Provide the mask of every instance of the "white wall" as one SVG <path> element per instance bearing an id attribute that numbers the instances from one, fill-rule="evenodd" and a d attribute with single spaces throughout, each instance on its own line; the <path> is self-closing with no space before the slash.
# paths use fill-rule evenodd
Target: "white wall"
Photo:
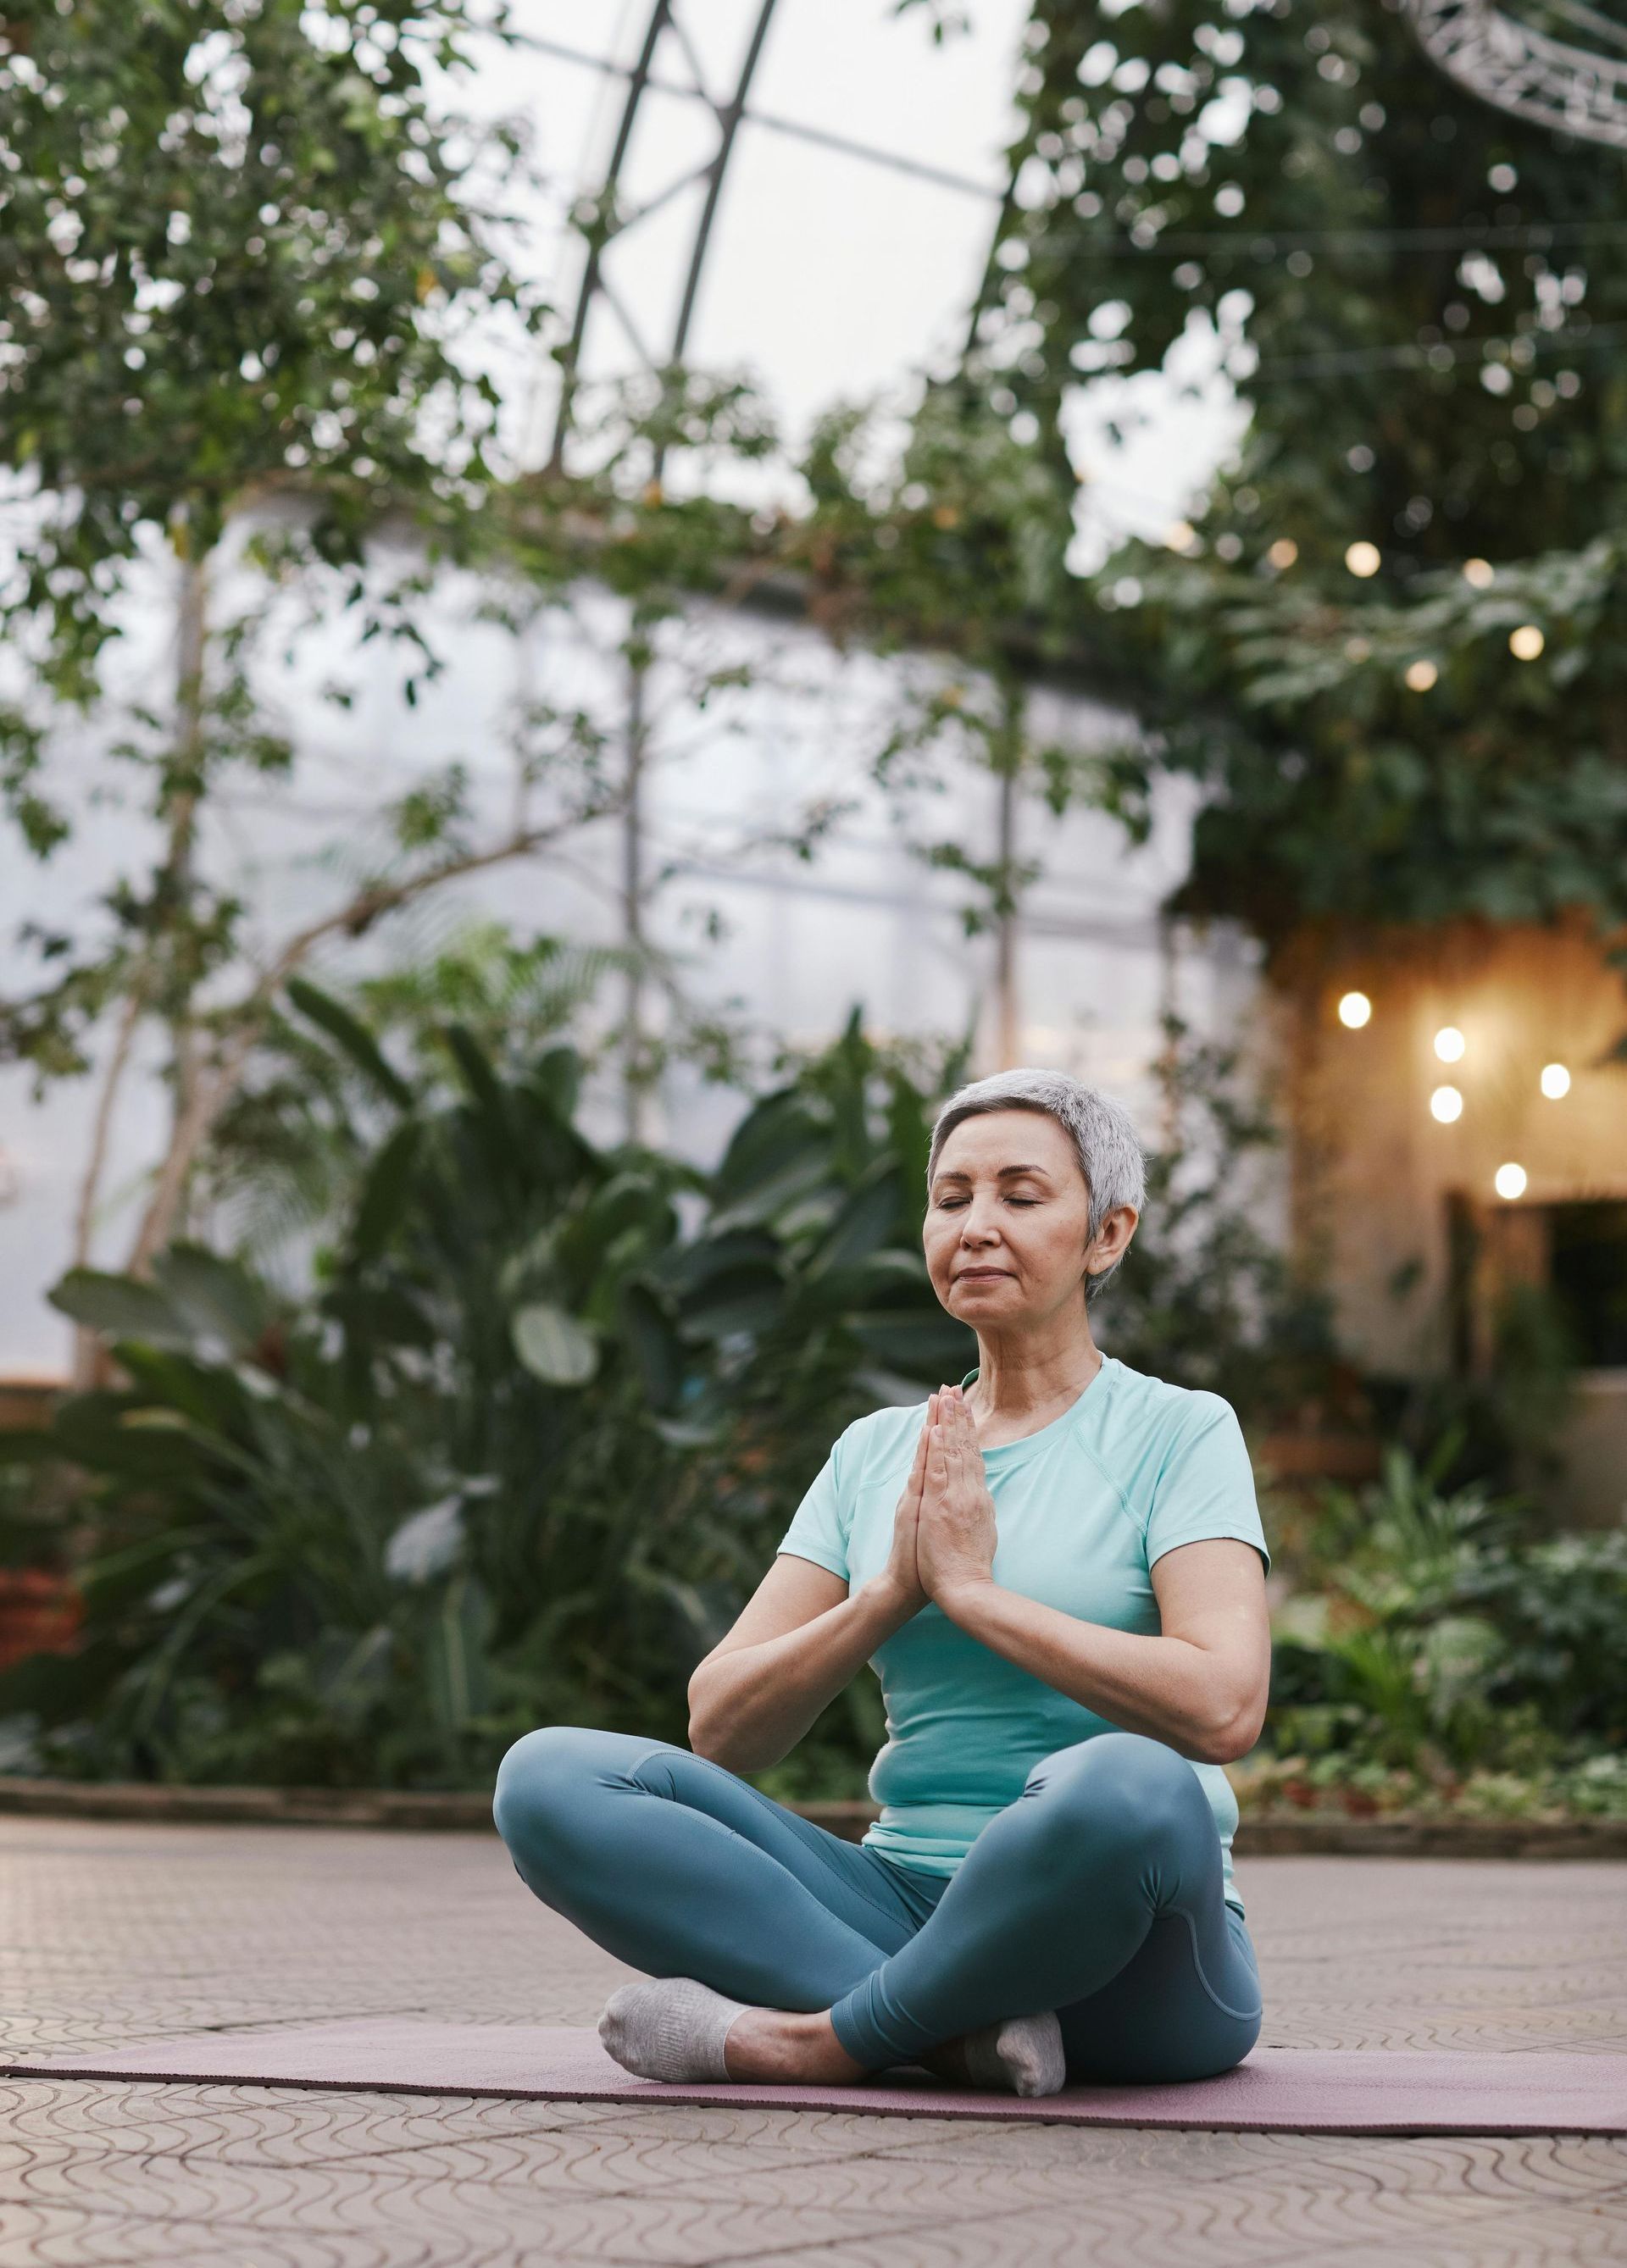
<path id="1" fill-rule="evenodd" d="M 993 940 L 964 934 L 964 885 L 909 855 L 907 825 L 989 857 L 997 820 L 993 782 L 964 769 L 901 817 L 865 781 L 865 765 L 895 706 L 900 664 L 837 656 L 813 633 L 714 611 L 687 624 L 653 680 L 646 865 L 674 870 L 647 910 L 652 939 L 689 957 L 688 983 L 701 1000 L 732 1003 L 767 1031 L 814 1043 L 838 1029 L 857 1001 L 877 1030 L 922 1035 L 961 1032 L 988 1003 Z M 480 831 L 500 828 L 511 806 L 516 704 L 528 699 L 580 705 L 614 726 L 623 698 L 615 602 L 590 593 L 572 620 L 546 619 L 523 644 L 469 616 L 478 592 L 453 580 L 436 599 L 434 632 L 450 666 L 414 710 L 399 698 L 399 663 L 379 646 L 355 656 L 342 624 L 302 641 L 294 670 L 267 669 L 261 692 L 299 750 L 291 778 L 242 781 L 217 798 L 205 834 L 203 863 L 246 898 L 250 937 L 261 954 L 342 897 L 379 853 L 387 805 L 451 758 L 468 764 Z M 1037 803 L 1020 813 L 1019 850 L 1044 862 L 1020 926 L 1018 961 L 1025 1057 L 1096 1079 L 1129 1100 L 1154 1138 L 1147 1073 L 1169 984 L 1200 1028 L 1230 1027 L 1252 998 L 1252 957 L 1233 934 L 1186 946 L 1173 973 L 1161 958 L 1155 909 L 1186 868 L 1191 797 L 1168 783 L 1149 845 L 1133 851 L 1114 821 L 1082 810 L 1059 821 Z M 66 1263 L 95 1103 L 95 1079 L 63 1082 L 36 1101 L 26 1070 L 0 1067 L 0 1375 L 56 1374 L 67 1359 L 67 1330 L 42 1295 Z M 143 852 L 146 823 L 129 798 L 136 782 L 96 734 L 76 728 L 55 749 L 46 784 L 77 815 L 75 839 L 43 867 L 24 861 L 8 841 L 0 873 L 0 991 L 11 994 L 35 973 L 16 935 L 27 919 L 67 930 L 96 923 L 98 893 Z M 571 843 L 567 859 L 533 859 L 460 884 L 438 904 L 382 926 L 364 947 L 374 966 L 474 914 L 502 917 L 519 932 L 617 938 L 620 834 L 606 821 Z M 161 1131 L 165 1100 L 149 1065 L 124 1095 L 115 1124 L 94 1257 L 116 1263 Z M 717 1152 L 740 1101 L 680 1070 L 656 1099 L 650 1132 L 700 1156 Z M 129 624 L 123 692 L 163 704 L 172 671 L 164 571 L 158 567 Z M 856 802 L 812 865 L 742 841 L 779 826 L 808 799 L 834 795 Z M 1088 741 L 1118 734 L 1126 722 L 1090 703 L 1049 697 L 1045 728 Z M 697 712 L 684 692 L 686 672 L 748 659 L 757 681 Z M 320 700 L 321 683 L 343 670 L 359 685 L 356 706 L 342 717 Z M 721 943 L 702 943 L 696 919 L 714 911 L 725 924 Z M 597 1111 L 606 1132 L 615 1122 L 607 1096 Z"/>

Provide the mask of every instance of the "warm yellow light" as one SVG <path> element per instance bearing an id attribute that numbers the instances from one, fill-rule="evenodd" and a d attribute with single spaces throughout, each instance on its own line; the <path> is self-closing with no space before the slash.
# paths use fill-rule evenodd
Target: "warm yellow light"
<path id="1" fill-rule="evenodd" d="M 1542 1094 L 1549 1099 L 1560 1099 L 1569 1093 L 1572 1082 L 1570 1073 L 1566 1065 L 1555 1062 L 1543 1066 L 1540 1075 L 1540 1085 Z"/>
<path id="2" fill-rule="evenodd" d="M 1346 550 L 1344 560 L 1348 570 L 1355 576 L 1364 578 L 1370 578 L 1377 572 L 1381 563 L 1380 554 L 1377 547 L 1368 541 L 1362 540 L 1351 543 Z"/>
<path id="3" fill-rule="evenodd" d="M 1266 555 L 1269 563 L 1280 571 L 1293 565 L 1299 556 L 1297 544 L 1292 539 L 1285 537 L 1277 540 L 1270 547 Z"/>
<path id="4" fill-rule="evenodd" d="M 1405 682 L 1409 688 L 1417 692 L 1424 692 L 1432 688 L 1437 681 L 1439 674 L 1438 667 L 1434 661 L 1421 657 L 1410 664 L 1405 673 Z"/>
<path id="5" fill-rule="evenodd" d="M 1436 1032 L 1433 1043 L 1435 1054 L 1442 1063 L 1456 1063 L 1462 1059 L 1466 1051 L 1466 1040 L 1460 1028 L 1447 1026 Z"/>
<path id="6" fill-rule="evenodd" d="M 1511 634 L 1508 641 L 1511 652 L 1521 661 L 1535 660 L 1544 651 L 1545 638 L 1542 630 L 1532 623 L 1518 626 Z"/>
<path id="7" fill-rule="evenodd" d="M 1464 562 L 1461 572 L 1465 579 L 1475 588 L 1483 589 L 1491 586 L 1495 580 L 1495 570 L 1490 563 L 1482 558 L 1476 557 Z"/>
<path id="8" fill-rule="evenodd" d="M 1373 1005 L 1367 996 L 1358 990 L 1352 990 L 1343 996 L 1338 1003 L 1337 1012 L 1341 1022 L 1349 1029 L 1361 1029 L 1370 1021 Z"/>
<path id="9" fill-rule="evenodd" d="M 1453 1123 L 1462 1116 L 1463 1098 L 1458 1088 L 1450 1085 L 1443 1085 L 1433 1091 L 1430 1099 L 1431 1111 L 1435 1119 L 1443 1124 Z"/>
<path id="10" fill-rule="evenodd" d="M 1168 548 L 1182 552 L 1190 549 L 1197 540 L 1196 531 L 1191 525 L 1184 520 L 1178 519 L 1171 524 L 1166 534 L 1166 542 Z"/>
<path id="11" fill-rule="evenodd" d="M 1525 1168 L 1517 1162 L 1507 1162 L 1498 1167 L 1494 1177 L 1494 1187 L 1498 1197 L 1508 1201 L 1515 1200 L 1523 1195 L 1528 1185 L 1528 1177 Z"/>

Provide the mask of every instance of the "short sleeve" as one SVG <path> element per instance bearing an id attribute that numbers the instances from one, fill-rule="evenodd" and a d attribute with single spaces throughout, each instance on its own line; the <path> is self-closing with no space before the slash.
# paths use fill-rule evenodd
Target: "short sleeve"
<path id="1" fill-rule="evenodd" d="M 805 1495 L 777 1548 L 778 1552 L 807 1559 L 845 1580 L 850 1580 L 847 1551 L 850 1509 L 843 1508 L 840 1471 L 842 1443 L 838 1441 Z"/>
<path id="2" fill-rule="evenodd" d="M 1203 1540 L 1232 1539 L 1254 1545 L 1269 1572 L 1270 1562 L 1258 1509 L 1252 1466 L 1239 1422 L 1231 1405 L 1217 1395 L 1205 1394 L 1193 1397 L 1201 1406 L 1175 1441 L 1160 1472 L 1146 1528 L 1146 1557 L 1149 1569 L 1162 1555 L 1180 1545 Z"/>

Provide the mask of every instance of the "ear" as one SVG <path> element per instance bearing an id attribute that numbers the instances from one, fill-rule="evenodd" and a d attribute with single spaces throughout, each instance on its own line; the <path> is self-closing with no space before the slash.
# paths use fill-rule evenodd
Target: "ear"
<path id="1" fill-rule="evenodd" d="M 1114 1209 L 1104 1217 L 1090 1250 L 1092 1260 L 1086 1271 L 1092 1275 L 1101 1274 L 1121 1258 L 1130 1243 L 1138 1224 L 1139 1215 L 1135 1207 L 1124 1205 Z"/>

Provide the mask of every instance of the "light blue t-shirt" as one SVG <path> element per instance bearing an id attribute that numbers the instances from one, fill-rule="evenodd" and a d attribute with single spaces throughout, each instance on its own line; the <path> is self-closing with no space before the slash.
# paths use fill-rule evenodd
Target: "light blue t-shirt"
<path id="1" fill-rule="evenodd" d="M 1169 1549 L 1203 1539 L 1232 1538 L 1254 1545 L 1270 1567 L 1248 1455 L 1233 1409 L 1218 1395 L 1174 1387 L 1108 1358 L 1069 1411 L 1030 1436 L 983 1451 L 998 1530 L 992 1575 L 1002 1587 L 1099 1625 L 1154 1635 L 1161 1626 L 1149 1571 Z M 1115 1727 L 973 1638 L 929 1602 L 872 1657 L 884 1695 L 888 1737 L 869 1774 L 870 1795 L 883 1809 L 863 1839 L 889 1859 L 932 1875 L 952 1876 L 984 1824 L 1021 1794 L 1029 1769 L 1044 1756 Z M 845 1430 L 794 1516 L 778 1549 L 827 1568 L 856 1589 L 886 1566 L 895 1513 L 924 1417 L 925 1403 L 874 1412 Z M 1239 1810 L 1223 1770 L 1194 1763 L 1212 1808 L 1223 1850 L 1227 1901 L 1237 1905 L 1229 1852 Z"/>

